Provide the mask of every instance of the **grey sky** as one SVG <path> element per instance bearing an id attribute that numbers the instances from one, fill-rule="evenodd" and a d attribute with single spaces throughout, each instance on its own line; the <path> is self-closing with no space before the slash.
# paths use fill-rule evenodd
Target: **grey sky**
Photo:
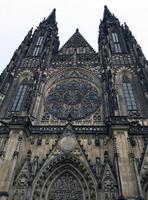
<path id="1" fill-rule="evenodd" d="M 57 19 L 58 23 L 60 40 L 62 46 L 76 30 L 77 26 L 82 34 L 92 46 L 93 48 L 97 50 L 98 27 L 103 14 L 104 4 L 108 5 L 109 9 L 117 16 L 122 23 L 126 21 L 129 26 L 138 42 L 141 46 L 146 57 L 148 58 L 148 0 L 82 0 L 12 0 L 0 0 L 0 66 L 0 72 L 8 64 L 15 50 L 19 45 L 23 39 L 30 28 L 33 27 L 35 28 L 44 17 L 47 17 L 54 7 L 57 11 Z"/>

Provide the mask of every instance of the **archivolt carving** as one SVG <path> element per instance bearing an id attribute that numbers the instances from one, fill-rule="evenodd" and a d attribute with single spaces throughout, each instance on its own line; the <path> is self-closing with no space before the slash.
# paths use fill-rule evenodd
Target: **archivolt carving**
<path id="1" fill-rule="evenodd" d="M 50 200 L 76 200 L 74 199 L 81 200 L 95 200 L 97 199 L 96 194 L 97 194 L 96 189 L 96 182 L 92 173 L 76 156 L 73 156 L 69 154 L 62 154 L 62 155 L 55 158 L 45 165 L 43 169 L 39 172 L 37 176 L 33 182 L 33 188 L 32 199 L 35 200 L 47 199 Z"/>
<path id="2" fill-rule="evenodd" d="M 129 67 L 125 66 L 127 67 L 122 67 L 124 66 L 116 68 L 115 75 L 116 77 L 125 75 L 129 77 L 127 78 L 133 78 L 130 76 L 135 76 L 135 72 Z"/>
<path id="3" fill-rule="evenodd" d="M 26 70 L 21 71 L 17 74 L 16 79 L 20 79 L 20 81 L 25 80 L 23 79 L 30 80 L 31 80 L 33 76 L 33 74 L 30 70 L 26 69 Z"/>

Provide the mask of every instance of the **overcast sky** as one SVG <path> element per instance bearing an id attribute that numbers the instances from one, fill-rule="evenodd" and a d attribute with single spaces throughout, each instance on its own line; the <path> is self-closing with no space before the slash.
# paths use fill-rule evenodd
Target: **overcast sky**
<path id="1" fill-rule="evenodd" d="M 148 0 L 83 0 L 0 0 L 0 72 L 8 64 L 15 50 L 19 45 L 23 39 L 30 28 L 33 27 L 35 28 L 44 17 L 47 17 L 54 7 L 56 8 L 59 31 L 60 41 L 61 45 L 63 45 L 75 31 L 78 27 L 81 33 L 87 40 L 94 49 L 97 50 L 98 27 L 103 14 L 104 5 L 106 4 L 109 8 L 119 19 L 122 23 L 126 22 L 132 31 L 138 42 L 141 46 L 146 57 L 148 58 Z"/>

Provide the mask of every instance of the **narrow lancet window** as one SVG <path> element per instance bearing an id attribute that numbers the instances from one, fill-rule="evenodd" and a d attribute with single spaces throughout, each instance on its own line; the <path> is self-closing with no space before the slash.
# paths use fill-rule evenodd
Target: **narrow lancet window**
<path id="1" fill-rule="evenodd" d="M 126 103 L 128 111 L 134 111 L 138 110 L 136 101 L 133 90 L 131 82 L 129 81 L 127 77 L 123 77 L 123 90 L 124 96 Z"/>
<path id="2" fill-rule="evenodd" d="M 36 45 L 39 46 L 41 46 L 43 41 L 43 36 L 39 36 L 38 40 Z"/>
<path id="3" fill-rule="evenodd" d="M 11 111 L 16 111 L 14 112 L 20 111 L 23 100 L 24 99 L 27 88 L 27 85 L 20 85 L 19 89 L 18 90 L 15 98 L 14 103 L 12 107 Z"/>
<path id="4" fill-rule="evenodd" d="M 117 33 L 113 33 L 111 34 L 111 38 L 112 42 L 111 40 L 111 46 L 114 53 L 121 53 L 121 48 L 119 40 Z"/>
<path id="5" fill-rule="evenodd" d="M 39 37 L 36 44 L 33 52 L 33 56 L 38 56 L 40 52 L 43 41 L 44 37 L 43 36 L 39 36 Z"/>

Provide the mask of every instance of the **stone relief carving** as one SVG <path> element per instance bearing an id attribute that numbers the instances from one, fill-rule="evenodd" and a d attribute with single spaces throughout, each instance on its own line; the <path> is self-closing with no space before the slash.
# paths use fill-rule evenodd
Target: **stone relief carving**
<path id="1" fill-rule="evenodd" d="M 48 199 L 51 200 L 84 200 L 83 195 L 82 187 L 81 186 L 77 179 L 71 174 L 69 172 L 65 172 L 57 178 L 51 186 L 49 193 L 49 195 Z"/>

